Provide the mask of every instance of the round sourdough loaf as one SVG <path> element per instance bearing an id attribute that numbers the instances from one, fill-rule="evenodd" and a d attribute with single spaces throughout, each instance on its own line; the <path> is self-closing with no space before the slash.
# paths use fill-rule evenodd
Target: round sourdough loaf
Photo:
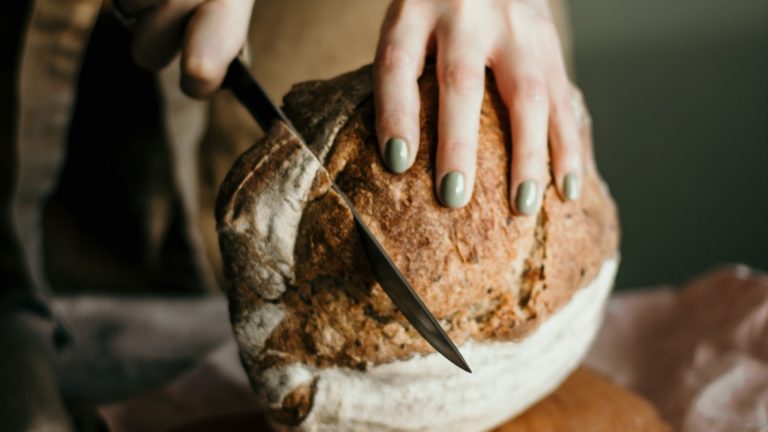
<path id="1" fill-rule="evenodd" d="M 580 200 L 563 203 L 551 182 L 546 189 L 541 210 L 531 218 L 510 213 L 508 177 L 510 146 L 508 114 L 498 95 L 492 75 L 488 75 L 479 132 L 477 181 L 472 199 L 465 208 L 453 210 L 440 206 L 433 188 L 438 89 L 433 69 L 429 66 L 421 79 L 421 143 L 415 165 L 403 175 L 390 174 L 381 163 L 375 136 L 371 70 L 367 67 L 331 80 L 299 84 L 285 97 L 285 110 L 307 142 L 304 147 L 287 127 L 278 124 L 236 162 L 221 188 L 217 208 L 218 231 L 228 280 L 232 323 L 244 365 L 269 419 L 278 428 L 319 431 L 485 430 L 518 413 L 554 389 L 578 365 L 598 327 L 618 263 L 618 227 L 616 209 L 593 164 L 588 118 L 576 91 L 573 105 L 580 119 L 586 164 Z M 465 373 L 434 352 L 403 317 L 373 279 L 350 213 L 330 186 L 330 178 L 338 183 L 410 282 L 462 352 L 474 373 Z"/>

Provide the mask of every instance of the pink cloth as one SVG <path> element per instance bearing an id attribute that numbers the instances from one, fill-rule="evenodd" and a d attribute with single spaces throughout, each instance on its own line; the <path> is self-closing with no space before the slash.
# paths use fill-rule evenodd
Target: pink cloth
<path id="1" fill-rule="evenodd" d="M 679 290 L 665 288 L 616 294 L 609 302 L 604 325 L 585 363 L 649 399 L 676 431 L 768 431 L 768 275 L 740 265 L 716 269 L 687 283 Z M 163 388 L 134 399 L 102 407 L 101 411 L 112 431 L 162 431 L 208 417 L 250 411 L 255 405 L 245 375 L 239 364 L 235 347 L 232 341 L 209 356 L 196 368 Z"/>
<path id="2" fill-rule="evenodd" d="M 680 291 L 662 289 L 617 295 L 609 304 L 604 325 L 587 360 L 587 364 L 611 377 L 620 384 L 636 391 L 654 403 L 662 416 L 678 431 L 768 431 L 768 275 L 742 266 L 729 266 L 713 270 L 687 283 Z"/>

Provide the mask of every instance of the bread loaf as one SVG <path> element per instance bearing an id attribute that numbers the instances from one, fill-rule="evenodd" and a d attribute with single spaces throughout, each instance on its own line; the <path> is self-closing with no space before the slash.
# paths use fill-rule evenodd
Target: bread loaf
<path id="1" fill-rule="evenodd" d="M 433 188 L 438 89 L 433 69 L 428 67 L 421 79 L 421 142 L 415 165 L 403 175 L 390 174 L 382 165 L 376 141 L 370 67 L 329 80 L 299 84 L 285 97 L 285 110 L 307 142 L 305 147 L 286 126 L 278 124 L 236 162 L 221 188 L 217 208 L 218 232 L 228 281 L 232 323 L 243 363 L 271 423 L 283 429 L 331 431 L 483 430 L 503 422 L 550 392 L 578 365 L 598 327 L 618 263 L 618 226 L 616 209 L 589 156 L 579 201 L 562 202 L 551 182 L 546 189 L 541 210 L 533 217 L 514 216 L 510 210 L 508 177 L 510 145 L 508 114 L 498 95 L 492 75 L 488 75 L 480 125 L 476 184 L 471 202 L 461 210 L 441 207 Z M 350 212 L 329 185 L 335 180 L 474 369 L 469 375 L 436 354 L 398 311 L 372 276 Z M 588 119 L 582 109 L 582 135 L 587 155 L 591 147 Z"/>

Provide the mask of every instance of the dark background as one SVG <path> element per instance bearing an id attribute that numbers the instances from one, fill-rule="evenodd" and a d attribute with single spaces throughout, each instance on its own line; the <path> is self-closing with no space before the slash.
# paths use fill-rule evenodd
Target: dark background
<path id="1" fill-rule="evenodd" d="M 768 271 L 768 1 L 762 0 L 663 0 L 627 1 L 581 0 L 570 3 L 575 43 L 576 79 L 582 88 L 594 120 L 595 141 L 599 166 L 619 205 L 623 227 L 622 262 L 616 287 L 625 288 L 655 284 L 681 282 L 721 262 L 742 262 Z"/>

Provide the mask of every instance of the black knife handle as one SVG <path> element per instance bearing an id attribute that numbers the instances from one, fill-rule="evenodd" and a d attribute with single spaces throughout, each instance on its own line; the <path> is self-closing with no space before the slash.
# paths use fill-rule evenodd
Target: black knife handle
<path id="1" fill-rule="evenodd" d="M 264 132 L 269 130 L 274 122 L 279 120 L 284 122 L 290 127 L 295 130 L 290 121 L 284 113 L 269 97 L 265 91 L 252 75 L 247 67 L 240 58 L 236 58 L 230 63 L 222 86 L 231 90 L 236 97 L 251 114 L 260 126 Z"/>

